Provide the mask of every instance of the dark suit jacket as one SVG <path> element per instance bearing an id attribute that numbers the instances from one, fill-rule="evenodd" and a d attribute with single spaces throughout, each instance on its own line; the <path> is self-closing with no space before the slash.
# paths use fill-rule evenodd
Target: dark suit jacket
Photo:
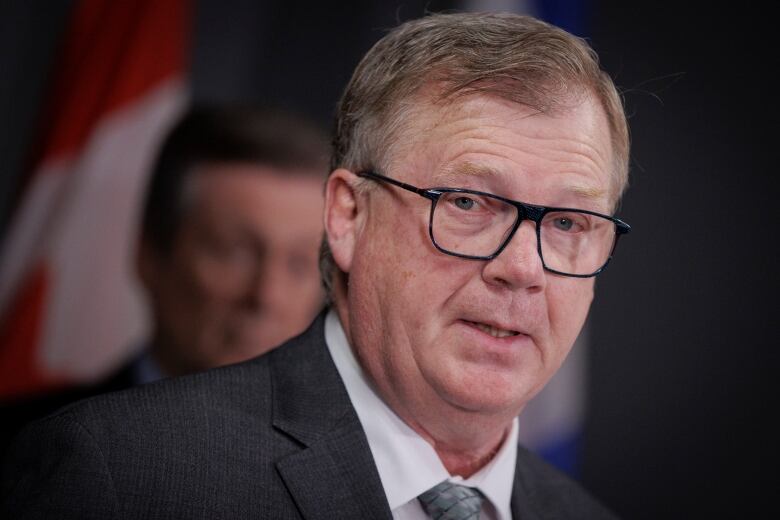
<path id="1" fill-rule="evenodd" d="M 3 518 L 162 519 L 184 518 L 321 519 L 391 519 L 391 514 L 364 432 L 324 342 L 324 315 L 319 316 L 306 332 L 267 354 L 244 363 L 154 383 L 81 401 L 27 427 L 11 448 L 4 472 L 0 513 Z M 568 518 L 597 519 L 614 517 L 573 481 L 521 447 L 518 456 L 512 504 L 515 519 Z"/>
<path id="2" fill-rule="evenodd" d="M 139 361 L 137 356 L 109 375 L 96 383 L 73 386 L 61 389 L 51 390 L 43 394 L 0 402 L 0 464 L 4 461 L 9 444 L 22 428 L 29 423 L 48 415 L 68 404 L 100 394 L 126 389 L 138 383 L 135 377 L 135 364 Z"/>

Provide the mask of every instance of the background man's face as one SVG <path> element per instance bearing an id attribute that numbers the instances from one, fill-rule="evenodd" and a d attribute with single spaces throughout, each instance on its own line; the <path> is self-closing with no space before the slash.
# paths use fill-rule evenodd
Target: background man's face
<path id="1" fill-rule="evenodd" d="M 509 422 L 559 368 L 583 324 L 593 297 L 593 279 L 566 278 L 545 272 L 538 254 L 534 223 L 524 222 L 505 250 L 493 261 L 471 261 L 448 256 L 435 249 L 428 235 L 429 201 L 399 189 L 380 184 L 365 197 L 366 213 L 357 228 L 349 275 L 349 333 L 358 357 L 383 396 L 406 421 L 441 439 L 452 417 L 498 417 Z M 610 212 L 609 169 L 612 152 L 604 113 L 589 100 L 556 117 L 538 114 L 526 107 L 485 96 L 472 96 L 447 108 L 432 107 L 418 115 L 403 135 L 401 147 L 391 159 L 390 171 L 381 173 L 421 187 L 450 186 L 472 188 L 535 204 L 588 209 L 605 213 Z M 494 337 L 487 326 L 513 332 L 509 337 Z"/>
<path id="2" fill-rule="evenodd" d="M 201 165 L 193 174 L 184 196 L 184 213 L 170 256 L 155 260 L 154 278 L 146 283 L 153 297 L 162 359 L 165 368 L 186 371 L 197 370 L 243 360 L 267 351 L 305 328 L 323 303 L 318 268 L 318 249 L 322 231 L 322 180 L 315 174 L 292 174 L 249 164 Z"/>

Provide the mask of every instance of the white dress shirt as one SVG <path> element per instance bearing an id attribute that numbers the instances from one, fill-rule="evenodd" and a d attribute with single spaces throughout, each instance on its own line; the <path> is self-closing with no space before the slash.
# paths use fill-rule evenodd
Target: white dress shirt
<path id="1" fill-rule="evenodd" d="M 347 341 L 345 334 L 335 310 L 331 309 L 326 317 L 325 328 L 325 340 L 338 371 L 341 377 L 364 430 L 394 519 L 401 520 L 429 520 L 416 497 L 445 479 L 479 489 L 485 496 L 481 518 L 489 520 L 512 520 L 510 504 L 515 470 L 518 436 L 518 419 L 513 420 L 510 432 L 497 454 L 485 467 L 467 479 L 449 474 L 432 446 L 401 420 L 381 399 L 359 365 Z"/>

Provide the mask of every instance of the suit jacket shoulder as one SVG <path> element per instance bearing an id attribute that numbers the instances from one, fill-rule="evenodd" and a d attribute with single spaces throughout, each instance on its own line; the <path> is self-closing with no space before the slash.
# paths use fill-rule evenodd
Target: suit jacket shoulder
<path id="1" fill-rule="evenodd" d="M 324 343 L 324 316 L 320 316 L 306 332 L 266 355 L 244 363 L 98 396 L 67 406 L 54 415 L 30 425 L 10 449 L 8 462 L 4 469 L 1 512 L 3 517 L 112 518 L 338 518 L 389 518 L 389 511 L 365 436 Z"/>
<path id="2" fill-rule="evenodd" d="M 548 519 L 616 520 L 617 516 L 597 500 L 584 488 L 565 474 L 522 446 L 518 446 L 518 450 L 512 499 L 513 517 L 525 520 Z"/>
<path id="3" fill-rule="evenodd" d="M 127 388 L 134 384 L 131 367 L 131 363 L 127 363 L 103 380 L 95 384 L 82 385 L 54 391 L 48 393 L 27 398 L 11 400 L 0 403 L 0 416 L 2 420 L 0 424 L 0 462 L 4 459 L 9 445 L 12 440 L 25 425 L 35 420 L 46 416 L 69 404 L 95 395 Z"/>

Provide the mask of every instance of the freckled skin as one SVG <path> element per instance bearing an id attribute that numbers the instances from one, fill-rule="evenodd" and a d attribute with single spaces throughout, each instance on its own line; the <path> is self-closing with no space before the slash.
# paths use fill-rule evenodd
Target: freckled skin
<path id="1" fill-rule="evenodd" d="M 560 367 L 584 323 L 593 295 L 594 280 L 563 277 L 544 272 L 538 253 L 533 223 L 524 222 L 505 250 L 493 261 L 471 261 L 448 256 L 435 249 L 428 235 L 429 201 L 403 190 L 383 185 L 366 192 L 353 192 L 356 207 L 349 227 L 338 219 L 327 219 L 334 257 L 342 270 L 349 272 L 349 288 L 337 301 L 339 314 L 359 361 L 391 408 L 435 447 L 449 469 L 466 467 L 465 473 L 475 472 L 503 437 L 512 420 Z M 460 180 L 458 185 L 536 204 L 566 206 L 608 212 L 611 147 L 604 112 L 589 98 L 553 116 L 533 113 L 529 108 L 490 97 L 475 95 L 459 101 L 443 112 L 438 106 L 419 114 L 406 130 L 404 142 L 383 174 L 420 187 L 442 186 L 441 177 Z M 353 173 L 338 169 L 330 178 L 326 216 L 337 199 L 330 196 L 341 185 L 357 182 Z M 523 333 L 500 341 L 475 329 L 467 322 L 482 322 Z M 606 194 L 600 198 L 579 198 L 572 184 Z M 457 174 L 467 164 L 465 171 L 486 170 L 490 175 Z M 337 240 L 342 229 L 347 229 L 351 240 Z"/>

